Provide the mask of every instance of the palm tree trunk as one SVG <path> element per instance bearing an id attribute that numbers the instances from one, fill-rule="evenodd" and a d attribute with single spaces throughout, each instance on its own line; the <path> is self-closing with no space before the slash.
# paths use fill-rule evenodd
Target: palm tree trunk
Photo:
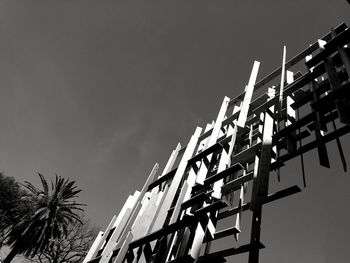
<path id="1" fill-rule="evenodd" d="M 17 250 L 14 248 L 12 248 L 12 249 L 6 257 L 3 262 L 4 263 L 10 263 L 17 254 Z"/>

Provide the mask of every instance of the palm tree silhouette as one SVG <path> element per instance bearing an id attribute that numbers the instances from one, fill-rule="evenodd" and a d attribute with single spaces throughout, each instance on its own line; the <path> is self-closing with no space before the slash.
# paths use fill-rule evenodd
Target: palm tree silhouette
<path id="1" fill-rule="evenodd" d="M 83 211 L 79 204 L 72 200 L 81 190 L 77 189 L 74 182 L 56 175 L 55 182 L 51 181 L 51 191 L 46 180 L 43 175 L 39 174 L 43 189 L 39 189 L 29 182 L 25 182 L 24 186 L 28 190 L 28 194 L 24 197 L 24 201 L 30 203 L 29 209 L 21 214 L 18 219 L 16 224 L 12 225 L 6 235 L 7 243 L 11 245 L 11 250 L 2 263 L 9 263 L 18 254 L 23 254 L 26 256 L 33 256 L 41 252 L 55 241 L 67 235 L 67 228 L 69 223 L 76 221 L 81 222 L 77 214 L 77 210 Z"/>

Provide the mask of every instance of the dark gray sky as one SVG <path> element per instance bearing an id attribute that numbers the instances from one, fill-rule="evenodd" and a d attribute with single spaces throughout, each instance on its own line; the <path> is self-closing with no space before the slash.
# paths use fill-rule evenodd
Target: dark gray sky
<path id="1" fill-rule="evenodd" d="M 118 212 L 129 194 L 140 188 L 155 162 L 160 162 L 162 167 L 178 141 L 186 144 L 197 125 L 204 127 L 206 123 L 215 118 L 224 96 L 234 97 L 245 88 L 254 59 L 262 62 L 259 79 L 280 65 L 283 45 L 287 45 L 287 60 L 342 22 L 350 22 L 350 6 L 345 0 L 275 1 L 203 1 L 73 1 L 1 1 L 0 7 L 0 170 L 22 182 L 26 180 L 39 184 L 37 172 L 41 172 L 49 178 L 57 174 L 74 179 L 83 190 L 78 200 L 87 204 L 86 213 L 91 220 L 104 228 L 114 213 Z M 339 157 L 331 150 L 332 170 L 318 168 L 315 153 L 307 155 L 308 188 L 297 196 L 270 204 L 264 211 L 262 241 L 267 247 L 262 253 L 262 262 L 334 262 L 350 258 L 349 226 L 350 176 L 341 171 Z M 295 162 L 281 171 L 285 183 L 294 180 L 301 185 L 299 162 Z M 343 141 L 349 163 L 350 141 L 348 135 Z"/>

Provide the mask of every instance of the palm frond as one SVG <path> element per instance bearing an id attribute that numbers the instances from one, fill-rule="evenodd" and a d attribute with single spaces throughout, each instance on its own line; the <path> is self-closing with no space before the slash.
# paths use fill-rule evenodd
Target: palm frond
<path id="1" fill-rule="evenodd" d="M 38 173 L 39 176 L 42 184 L 43 185 L 44 193 L 47 195 L 49 195 L 49 188 L 46 180 L 42 174 Z"/>
<path id="2" fill-rule="evenodd" d="M 38 188 L 28 181 L 24 182 L 24 186 L 28 191 L 27 200 L 33 204 L 33 210 L 23 215 L 18 219 L 18 224 L 14 225 L 8 232 L 6 237 L 8 242 L 21 253 L 23 253 L 27 256 L 32 256 L 45 250 L 51 244 L 53 240 L 57 240 L 64 236 L 68 236 L 68 224 L 75 222 L 83 223 L 76 211 L 84 211 L 81 207 L 85 205 L 78 203 L 73 200 L 82 191 L 75 186 L 75 181 L 71 181 L 60 176 L 56 175 L 55 180 L 51 180 L 51 192 L 47 181 L 42 174 L 38 173 L 43 189 Z"/>

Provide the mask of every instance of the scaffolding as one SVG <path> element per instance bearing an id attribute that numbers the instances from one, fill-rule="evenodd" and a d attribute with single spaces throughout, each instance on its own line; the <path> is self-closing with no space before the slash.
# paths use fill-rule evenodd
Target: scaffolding
<path id="1" fill-rule="evenodd" d="M 320 166 L 330 167 L 326 144 L 335 140 L 339 152 L 344 171 L 348 170 L 341 143 L 340 137 L 350 132 L 350 46 L 350 31 L 345 24 L 341 24 L 330 32 L 290 60 L 286 62 L 286 48 L 283 49 L 282 65 L 270 74 L 259 81 L 257 79 L 260 63 L 255 60 L 245 91 L 232 99 L 225 97 L 215 121 L 206 125 L 205 129 L 197 127 L 186 146 L 177 145 L 160 175 L 156 176 L 159 165 L 155 165 L 142 189 L 129 197 L 118 215 L 113 217 L 106 230 L 98 235 L 83 263 L 135 263 L 150 262 L 154 263 L 219 262 L 226 262 L 226 257 L 243 253 L 249 253 L 249 263 L 257 263 L 259 259 L 259 250 L 265 247 L 260 241 L 262 213 L 263 205 L 302 191 L 297 184 L 269 194 L 269 179 L 271 174 L 275 173 L 280 181 L 280 168 L 293 158 L 300 157 L 302 169 L 303 184 L 306 185 L 303 154 L 316 148 Z M 237 246 L 242 230 L 242 214 L 251 212 L 250 241 L 246 244 Z M 215 243 L 228 236 L 232 236 L 230 247 L 213 252 L 212 247 Z M 220 230 L 216 226 L 227 217 L 232 224 L 227 228 Z M 303 66 L 304 71 L 293 71 Z"/>

